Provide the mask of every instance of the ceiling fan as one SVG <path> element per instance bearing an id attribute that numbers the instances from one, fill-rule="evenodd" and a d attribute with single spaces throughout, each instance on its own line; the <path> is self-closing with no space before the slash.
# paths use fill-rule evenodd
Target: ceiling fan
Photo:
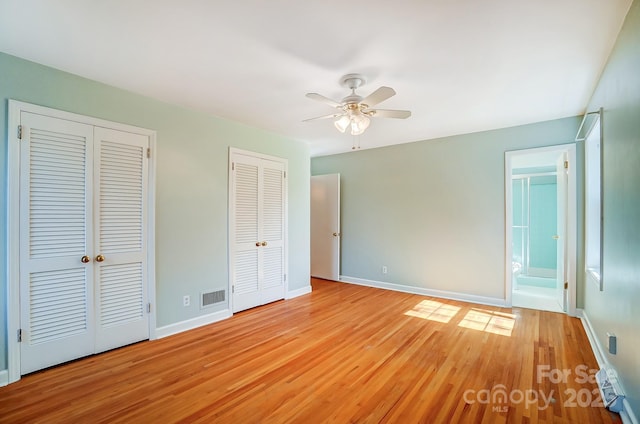
<path id="1" fill-rule="evenodd" d="M 371 109 L 374 106 L 395 95 L 397 93 L 390 87 L 382 86 L 366 97 L 362 97 L 354 91 L 365 84 L 366 80 L 361 74 L 347 74 L 340 79 L 341 85 L 351 89 L 351 93 L 338 102 L 317 93 L 307 93 L 306 97 L 319 101 L 337 109 L 338 112 L 331 114 L 304 120 L 304 122 L 325 119 L 339 118 L 333 121 L 337 129 L 343 133 L 350 127 L 352 135 L 360 135 L 367 129 L 370 123 L 370 118 L 375 117 L 405 119 L 411 116 L 411 112 L 406 110 Z"/>

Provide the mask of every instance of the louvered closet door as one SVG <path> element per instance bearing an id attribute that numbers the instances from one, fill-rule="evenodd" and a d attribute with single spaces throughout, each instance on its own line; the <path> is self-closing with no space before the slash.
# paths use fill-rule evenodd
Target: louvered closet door
<path id="1" fill-rule="evenodd" d="M 236 312 L 260 305 L 258 258 L 261 247 L 260 242 L 258 205 L 259 198 L 260 159 L 244 156 L 236 156 L 233 165 L 233 172 L 232 189 L 234 194 L 233 229 L 231 241 L 233 252 L 232 272 L 233 296 L 233 311 Z"/>
<path id="2" fill-rule="evenodd" d="M 25 373 L 94 353 L 94 321 L 92 312 L 93 278 L 91 263 L 83 263 L 82 258 L 88 259 L 92 254 L 92 204 L 90 198 L 92 182 L 92 170 L 93 126 L 22 112 L 23 138 L 21 142 L 20 211 L 20 291 L 22 336 L 21 351 L 21 374 Z"/>
<path id="3" fill-rule="evenodd" d="M 261 182 L 260 199 L 261 234 L 259 238 L 264 242 L 259 252 L 259 262 L 258 266 L 261 271 L 261 278 L 260 303 L 263 304 L 284 298 L 284 237 L 285 191 L 284 164 L 263 159 L 261 168 L 262 174 Z"/>
<path id="4" fill-rule="evenodd" d="M 95 141 L 95 255 L 96 353 L 149 338 L 147 306 L 147 236 L 146 225 L 148 165 L 146 154 L 149 143 L 147 136 L 96 127 L 94 135 Z"/>
<path id="5" fill-rule="evenodd" d="M 231 185 L 233 206 L 231 227 L 233 306 L 233 311 L 236 312 L 284 298 L 285 288 L 285 216 L 286 198 L 285 163 L 242 154 L 232 154 L 232 178 Z"/>

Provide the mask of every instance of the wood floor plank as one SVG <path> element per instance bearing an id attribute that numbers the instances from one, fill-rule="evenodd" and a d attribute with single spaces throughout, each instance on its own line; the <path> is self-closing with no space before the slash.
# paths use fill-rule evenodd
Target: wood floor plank
<path id="1" fill-rule="evenodd" d="M 105 422 L 220 423 L 351 422 L 366 423 L 620 423 L 619 417 L 600 407 L 576 404 L 576 392 L 596 399 L 595 383 L 578 379 L 578 366 L 588 370 L 598 368 L 580 321 L 562 314 L 517 308 L 498 308 L 312 279 L 313 293 L 237 314 L 227 320 L 159 340 L 139 343 L 24 376 L 20 381 L 0 389 L 0 423 Z M 548 377 L 556 370 L 569 370 L 570 376 L 559 380 Z M 541 379 L 540 368 L 547 372 Z"/>

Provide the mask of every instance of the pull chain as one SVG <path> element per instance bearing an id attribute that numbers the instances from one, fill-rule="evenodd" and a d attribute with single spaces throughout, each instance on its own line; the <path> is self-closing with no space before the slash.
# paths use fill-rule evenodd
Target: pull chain
<path id="1" fill-rule="evenodd" d="M 359 150 L 360 148 L 360 140 L 359 136 L 355 136 L 354 134 L 353 139 L 352 151 L 353 150 Z"/>

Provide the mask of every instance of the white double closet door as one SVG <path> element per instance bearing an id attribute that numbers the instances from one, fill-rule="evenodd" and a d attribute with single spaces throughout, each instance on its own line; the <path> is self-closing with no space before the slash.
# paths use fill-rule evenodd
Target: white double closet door
<path id="1" fill-rule="evenodd" d="M 282 159 L 231 149 L 230 156 L 230 248 L 232 303 L 233 313 L 285 298 L 286 270 L 286 210 L 287 198 L 286 171 L 287 161 Z"/>
<path id="2" fill-rule="evenodd" d="M 149 338 L 147 270 L 147 222 L 148 157 L 149 136 L 109 129 L 63 119 L 22 111 L 19 118 L 23 136 L 20 142 L 20 322 L 22 338 L 20 345 L 20 370 L 23 374 L 77 358 Z"/>

